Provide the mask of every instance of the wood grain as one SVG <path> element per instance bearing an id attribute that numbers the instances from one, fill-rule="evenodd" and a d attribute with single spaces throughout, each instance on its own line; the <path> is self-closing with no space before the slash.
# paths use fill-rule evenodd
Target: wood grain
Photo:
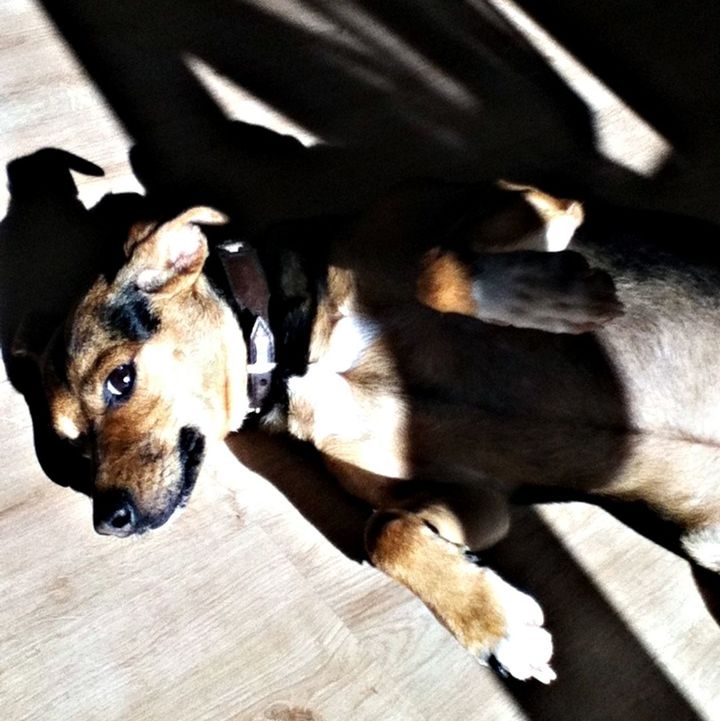
<path id="1" fill-rule="evenodd" d="M 385 721 L 565 719 L 720 719 L 720 633 L 699 599 L 685 563 L 643 540 L 599 510 L 573 504 L 546 511 L 547 528 L 518 543 L 526 565 L 536 568 L 533 590 L 547 607 L 550 628 L 559 627 L 568 643 L 561 655 L 561 678 L 553 687 L 526 690 L 501 682 L 467 655 L 416 599 L 371 568 L 347 558 L 268 481 L 244 468 L 229 452 L 218 453 L 186 511 L 158 532 L 129 542 L 97 536 L 92 530 L 90 500 L 46 480 L 34 457 L 30 420 L 24 403 L 3 375 L 0 384 L 0 443 L 4 467 L 0 480 L 0 717 L 9 721 L 113 721 L 174 719 L 178 721 Z M 105 167 L 105 178 L 77 177 L 81 200 L 90 207 L 105 193 L 139 188 L 126 162 L 130 139 L 40 7 L 28 0 L 7 0 L 1 5 L 0 80 L 0 151 L 4 163 L 45 146 L 63 147 Z M 531 554 L 542 547 L 557 566 L 536 565 Z M 662 700 L 666 713 L 658 715 L 651 699 Z M 9 196 L 2 185 L 0 207 L 6 208 Z M 512 580 L 526 584 L 533 574 Z M 293 499 L 299 488 L 284 488 Z"/>

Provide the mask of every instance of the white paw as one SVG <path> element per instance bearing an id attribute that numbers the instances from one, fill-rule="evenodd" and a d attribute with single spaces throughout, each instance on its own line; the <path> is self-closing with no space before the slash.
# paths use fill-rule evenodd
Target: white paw
<path id="1" fill-rule="evenodd" d="M 720 572 L 720 525 L 709 525 L 694 529 L 683 536 L 682 541 L 683 547 L 689 556 L 699 565 L 711 571 Z"/>
<path id="2" fill-rule="evenodd" d="M 553 649 L 552 636 L 543 626 L 545 616 L 540 606 L 532 597 L 516 589 L 496 575 L 494 587 L 495 594 L 502 606 L 506 616 L 506 634 L 496 645 L 492 653 L 502 670 L 518 680 L 527 680 L 533 678 L 543 683 L 547 684 L 555 680 L 556 675 L 550 665 Z"/>
<path id="3" fill-rule="evenodd" d="M 556 679 L 556 675 L 549 662 L 553 651 L 552 637 L 548 631 L 541 626 L 523 625 L 509 631 L 509 635 L 500 641 L 495 648 L 493 655 L 501 668 L 514 678 L 524 681 L 533 678 L 547 685 Z"/>

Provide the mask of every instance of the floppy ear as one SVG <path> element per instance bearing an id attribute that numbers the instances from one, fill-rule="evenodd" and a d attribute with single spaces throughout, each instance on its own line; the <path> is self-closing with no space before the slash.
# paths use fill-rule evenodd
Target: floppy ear
<path id="1" fill-rule="evenodd" d="M 153 221 L 138 221 L 131 226 L 128 234 L 128 238 L 123 247 L 124 253 L 127 259 L 131 256 L 136 246 L 146 240 L 154 230 L 156 230 L 159 224 Z"/>
<path id="2" fill-rule="evenodd" d="M 74 441 L 80 436 L 87 432 L 87 423 L 77 399 L 66 387 L 60 384 L 55 385 L 49 384 L 46 388 L 49 402 L 51 419 L 54 430 L 60 436 Z"/>
<path id="3" fill-rule="evenodd" d="M 198 224 L 216 225 L 228 222 L 227 216 L 208 207 L 194 207 L 158 227 L 147 223 L 134 225 L 131 230 L 130 237 L 125 246 L 125 252 L 131 257 L 126 270 L 139 290 L 150 293 L 174 294 L 193 285 L 201 272 L 208 254 L 207 239 Z"/>
<path id="4" fill-rule="evenodd" d="M 88 428 L 88 423 L 82 411 L 79 401 L 69 388 L 65 373 L 66 355 L 64 336 L 62 329 L 58 328 L 46 348 L 40 361 L 43 385 L 48 402 L 51 420 L 55 431 L 59 436 L 72 440 L 87 432 Z"/>

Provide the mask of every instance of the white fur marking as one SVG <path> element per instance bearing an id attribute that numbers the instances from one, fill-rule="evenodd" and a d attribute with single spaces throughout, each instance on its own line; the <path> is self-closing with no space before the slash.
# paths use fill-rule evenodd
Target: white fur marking
<path id="1" fill-rule="evenodd" d="M 136 284 L 139 289 L 145 292 L 154 292 L 163 286 L 170 279 L 170 273 L 166 271 L 149 268 L 139 272 L 136 278 Z"/>
<path id="2" fill-rule="evenodd" d="M 327 349 L 319 362 L 337 373 L 343 373 L 349 371 L 356 365 L 363 353 L 380 336 L 380 329 L 378 325 L 369 319 L 357 315 L 345 316 L 337 321 L 332 331 Z"/>
<path id="3" fill-rule="evenodd" d="M 690 557 L 697 563 L 703 567 L 716 572 L 720 572 L 720 525 L 713 525 L 695 529 L 684 536 L 682 540 L 682 546 Z"/>
<path id="4" fill-rule="evenodd" d="M 362 435 L 364 428 L 362 417 L 357 406 L 348 381 L 328 368 L 322 363 L 314 363 L 309 366 L 305 375 L 291 377 L 288 381 L 288 389 L 290 396 L 310 399 L 313 410 L 313 439 L 319 443 L 325 437 L 340 435 L 350 438 L 356 438 Z"/>
<path id="5" fill-rule="evenodd" d="M 496 659 L 513 677 L 523 681 L 532 678 L 546 684 L 556 679 L 556 675 L 550 665 L 553 649 L 552 637 L 548 631 L 543 628 L 544 614 L 538 603 L 530 596 L 516 589 L 490 570 L 486 570 L 488 580 L 492 582 L 493 592 L 503 608 L 506 621 L 506 635 L 497 645 L 493 652 Z"/>
<path id="6" fill-rule="evenodd" d="M 74 440 L 78 438 L 80 434 L 79 428 L 77 426 L 67 415 L 61 415 L 56 418 L 56 425 L 58 432 L 70 440 Z"/>
<path id="7" fill-rule="evenodd" d="M 581 221 L 579 219 L 568 214 L 564 214 L 551 218 L 547 223 L 545 232 L 546 250 L 550 252 L 558 252 L 567 249 Z"/>

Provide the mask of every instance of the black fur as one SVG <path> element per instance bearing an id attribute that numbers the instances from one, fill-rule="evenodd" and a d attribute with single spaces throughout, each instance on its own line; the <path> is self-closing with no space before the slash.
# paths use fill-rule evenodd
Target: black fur
<path id="1" fill-rule="evenodd" d="M 148 298 L 134 286 L 128 285 L 114 298 L 112 302 L 102 310 L 102 321 L 113 333 L 117 333 L 122 339 L 139 342 L 143 342 L 149 339 L 159 327 L 160 323 L 159 319 L 153 312 Z"/>
<path id="2" fill-rule="evenodd" d="M 205 452 L 205 437 L 198 429 L 191 426 L 185 426 L 180 429 L 178 443 L 182 471 L 182 475 L 178 505 L 183 506 L 187 501 L 194 487 Z"/>
<path id="3" fill-rule="evenodd" d="M 250 415 L 243 426 L 249 429 L 272 415 L 274 425 L 278 423 L 287 410 L 287 394 L 286 381 L 291 376 L 304 374 L 308 364 L 310 340 L 319 298 L 325 293 L 328 262 L 328 246 L 330 238 L 345 228 L 342 218 L 328 217 L 275 225 L 253 240 L 270 292 L 269 313 L 270 325 L 275 338 L 277 369 L 273 374 L 271 390 L 264 402 L 261 414 Z M 216 289 L 234 309 L 241 327 L 251 326 L 254 317 L 249 319 L 236 309 L 223 269 L 216 253 L 211 253 L 204 270 Z"/>

